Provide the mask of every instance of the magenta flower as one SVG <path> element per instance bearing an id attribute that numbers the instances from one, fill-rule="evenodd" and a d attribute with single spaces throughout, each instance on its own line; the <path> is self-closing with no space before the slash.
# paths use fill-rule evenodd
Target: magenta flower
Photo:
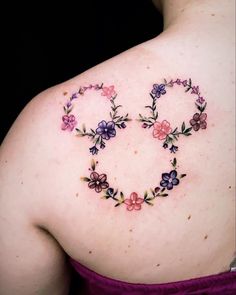
<path id="1" fill-rule="evenodd" d="M 198 94 L 199 92 L 199 86 L 194 86 L 193 85 L 191 94 Z"/>
<path id="2" fill-rule="evenodd" d="M 141 205 L 144 201 L 144 199 L 138 197 L 137 193 L 133 192 L 132 192 L 129 199 L 125 199 L 124 203 L 127 205 L 127 209 L 128 211 L 132 211 L 133 209 L 135 210 L 139 210 L 141 209 Z"/>
<path id="3" fill-rule="evenodd" d="M 181 81 L 182 80 L 178 79 L 175 81 L 177 84 L 177 85 L 181 85 Z"/>
<path id="4" fill-rule="evenodd" d="M 90 180 L 88 184 L 88 187 L 91 189 L 95 189 L 96 192 L 99 193 L 104 189 L 107 189 L 109 186 L 108 182 L 107 181 L 106 182 L 107 178 L 106 174 L 101 174 L 100 176 L 97 172 L 93 171 L 90 175 Z"/>
<path id="5" fill-rule="evenodd" d="M 61 129 L 63 130 L 70 129 L 68 130 L 72 131 L 77 123 L 76 119 L 75 121 L 75 116 L 73 115 L 64 115 L 62 118 L 63 124 L 62 122 Z"/>
<path id="6" fill-rule="evenodd" d="M 202 97 L 200 97 L 195 101 L 199 103 L 199 104 L 203 104 L 205 101 L 206 100 Z"/>
<path id="7" fill-rule="evenodd" d="M 207 128 L 207 124 L 206 120 L 207 118 L 207 114 L 205 113 L 200 113 L 202 114 L 196 113 L 195 113 L 193 117 L 190 121 L 190 125 L 193 127 L 194 131 L 198 131 L 201 127 L 201 129 L 205 129 Z"/>
<path id="8" fill-rule="evenodd" d="M 101 95 L 104 96 L 105 96 L 109 99 L 111 99 L 114 95 L 115 97 L 116 93 L 114 89 L 114 86 L 113 85 L 108 87 L 104 87 L 103 86 Z"/>

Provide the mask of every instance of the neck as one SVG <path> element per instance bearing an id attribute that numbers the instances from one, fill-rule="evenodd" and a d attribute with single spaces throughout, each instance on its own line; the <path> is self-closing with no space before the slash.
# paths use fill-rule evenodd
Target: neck
<path id="1" fill-rule="evenodd" d="M 205 25 L 214 20 L 220 17 L 220 23 L 221 25 L 224 17 L 225 22 L 227 22 L 227 18 L 231 15 L 231 17 L 234 13 L 234 4 L 235 4 L 233 0 L 219 1 L 221 0 L 153 0 L 154 3 L 161 12 L 162 12 L 164 21 L 164 31 L 167 31 L 179 29 L 184 30 L 190 26 L 192 30 L 194 25 L 194 30 L 203 29 Z"/>

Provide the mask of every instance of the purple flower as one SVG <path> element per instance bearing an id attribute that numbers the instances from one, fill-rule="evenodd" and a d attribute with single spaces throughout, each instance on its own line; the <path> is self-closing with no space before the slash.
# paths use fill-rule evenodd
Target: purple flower
<path id="1" fill-rule="evenodd" d="M 190 125 L 193 127 L 194 131 L 198 131 L 201 127 L 201 129 L 205 129 L 207 128 L 207 124 L 206 120 L 207 118 L 207 114 L 205 113 L 200 113 L 202 114 L 196 113 L 195 113 L 193 117 L 190 121 Z"/>
<path id="2" fill-rule="evenodd" d="M 178 79 L 175 81 L 177 84 L 177 85 L 181 85 L 181 81 L 182 80 Z"/>
<path id="3" fill-rule="evenodd" d="M 75 93 L 73 93 L 71 97 L 71 101 L 72 100 L 77 98 L 77 94 Z"/>
<path id="4" fill-rule="evenodd" d="M 101 140 L 100 147 L 102 149 L 106 148 L 105 147 L 105 143 L 102 141 Z"/>
<path id="5" fill-rule="evenodd" d="M 198 94 L 199 92 L 199 86 L 194 86 L 193 85 L 191 94 Z"/>
<path id="6" fill-rule="evenodd" d="M 96 146 L 94 146 L 89 149 L 92 154 L 93 155 L 98 153 L 98 148 L 97 150 Z"/>
<path id="7" fill-rule="evenodd" d="M 178 146 L 176 146 L 172 144 L 171 148 L 170 149 L 171 153 L 176 153 L 178 150 Z"/>
<path id="8" fill-rule="evenodd" d="M 71 105 L 71 101 L 68 101 L 66 105 L 67 108 L 71 107 L 72 103 Z"/>
<path id="9" fill-rule="evenodd" d="M 96 133 L 100 135 L 103 139 L 108 140 L 116 135 L 115 125 L 116 124 L 112 121 L 107 122 L 103 120 L 98 124 L 98 128 L 96 129 Z"/>
<path id="10" fill-rule="evenodd" d="M 164 143 L 163 146 L 164 149 L 168 148 L 168 144 L 166 143 Z"/>
<path id="11" fill-rule="evenodd" d="M 165 188 L 167 188 L 167 190 L 172 190 L 174 185 L 178 185 L 179 183 L 179 179 L 177 178 L 177 174 L 176 170 L 173 170 L 169 173 L 163 173 L 162 175 L 162 179 L 160 183 L 161 186 Z"/>
<path id="12" fill-rule="evenodd" d="M 155 84 L 154 83 L 152 91 L 150 92 L 155 96 L 153 97 L 160 98 L 160 96 L 166 94 L 165 85 L 166 84 L 159 84 L 161 85 Z"/>
<path id="13" fill-rule="evenodd" d="M 182 84 L 185 88 L 187 85 L 187 80 L 184 80 L 183 82 L 182 80 Z"/>
<path id="14" fill-rule="evenodd" d="M 199 104 L 203 104 L 205 101 L 206 100 L 202 97 L 200 97 L 195 101 L 199 103 Z"/>
<path id="15" fill-rule="evenodd" d="M 121 126 L 123 129 L 127 127 L 126 126 L 125 122 L 123 122 L 122 121 Z"/>
<path id="16" fill-rule="evenodd" d="M 106 192 L 109 196 L 112 196 L 114 192 L 114 189 L 112 188 L 108 188 Z"/>
<path id="17" fill-rule="evenodd" d="M 142 128 L 147 128 L 148 126 L 148 124 L 147 123 L 143 123 L 142 126 Z"/>

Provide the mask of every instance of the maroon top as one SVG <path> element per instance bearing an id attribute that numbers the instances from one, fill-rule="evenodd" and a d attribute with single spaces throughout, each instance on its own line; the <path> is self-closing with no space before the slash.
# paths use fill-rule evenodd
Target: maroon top
<path id="1" fill-rule="evenodd" d="M 183 281 L 161 284 L 137 284 L 124 282 L 108 278 L 97 273 L 80 264 L 80 263 L 70 258 L 70 262 L 77 273 L 83 278 L 84 292 L 83 294 L 90 295 L 161 295 L 181 295 L 185 294 L 204 295 L 210 294 L 219 295 L 230 295 L 236 294 L 236 272 L 229 272 L 198 278 Z"/>

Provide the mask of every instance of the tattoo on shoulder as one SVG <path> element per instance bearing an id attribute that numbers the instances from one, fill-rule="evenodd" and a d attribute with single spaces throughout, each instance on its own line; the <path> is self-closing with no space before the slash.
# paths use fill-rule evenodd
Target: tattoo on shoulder
<path id="1" fill-rule="evenodd" d="M 171 163 L 172 167 L 169 172 L 162 173 L 161 178 L 151 190 L 146 190 L 142 196 L 139 196 L 137 192 L 132 192 L 129 197 L 125 197 L 124 193 L 120 189 L 112 187 L 109 183 L 106 174 L 102 173 L 98 173 L 96 170 L 99 161 L 92 160 L 90 169 L 89 167 L 90 175 L 87 177 L 81 177 L 82 181 L 88 182 L 88 187 L 93 190 L 97 193 L 104 193 L 102 198 L 106 199 L 112 199 L 115 203 L 115 207 L 122 205 L 126 205 L 126 209 L 129 211 L 136 210 L 141 210 L 143 204 L 147 204 L 152 206 L 154 199 L 159 198 L 168 197 L 168 191 L 172 190 L 175 186 L 179 185 L 181 179 L 187 175 L 185 174 L 180 174 L 178 177 L 177 168 L 177 161 L 175 157 Z"/>
<path id="2" fill-rule="evenodd" d="M 152 101 L 152 105 L 148 105 L 144 106 L 150 110 L 150 114 L 148 117 L 141 114 L 139 114 L 139 121 L 143 123 L 142 126 L 144 128 L 153 128 L 153 137 L 159 140 L 163 141 L 163 148 L 165 149 L 169 148 L 171 153 L 176 153 L 178 150 L 178 146 L 173 143 L 177 142 L 180 136 L 188 136 L 192 135 L 192 129 L 196 132 L 202 129 L 207 129 L 207 124 L 206 120 L 207 118 L 207 114 L 205 111 L 207 104 L 205 100 L 201 94 L 198 86 L 193 86 L 191 78 L 187 80 L 183 80 L 179 79 L 174 80 L 170 80 L 169 83 L 165 78 L 163 83 L 159 84 L 154 84 L 150 94 Z M 166 120 L 161 121 L 163 122 L 158 121 L 157 101 L 163 96 L 167 94 L 169 88 L 173 88 L 175 85 L 184 87 L 186 92 L 191 90 L 191 94 L 195 95 L 195 105 L 196 111 L 189 121 L 189 126 L 184 120 L 180 128 L 178 127 L 172 128 L 170 123 Z"/>
<path id="3" fill-rule="evenodd" d="M 93 146 L 89 150 L 92 155 L 98 154 L 99 149 L 104 149 L 106 146 L 105 140 L 106 141 L 116 136 L 116 132 L 117 128 L 122 129 L 126 128 L 126 122 L 130 121 L 128 114 L 124 115 L 119 115 L 119 109 L 123 105 L 117 105 L 115 101 L 117 94 L 113 85 L 107 87 L 102 84 L 101 85 L 97 84 L 93 85 L 91 84 L 88 86 L 80 87 L 78 91 L 72 94 L 69 99 L 66 103 L 63 108 L 65 113 L 62 118 L 62 122 L 61 129 L 66 130 L 73 131 L 75 127 L 77 137 L 88 137 L 93 142 Z M 74 114 L 72 114 L 74 100 L 78 99 L 79 97 L 84 95 L 87 90 L 100 91 L 101 96 L 103 96 L 108 99 L 111 104 L 111 110 L 109 114 L 111 119 L 110 121 L 101 120 L 96 128 L 91 128 L 90 127 L 88 131 L 84 123 L 80 128 L 74 126 L 78 126 L 78 122 Z"/>
<path id="4" fill-rule="evenodd" d="M 154 83 L 149 94 L 152 100 L 151 104 L 144 107 L 150 111 L 148 116 L 140 114 L 137 120 L 142 123 L 142 128 L 148 129 L 152 128 L 152 136 L 162 142 L 163 149 L 169 149 L 170 153 L 176 153 L 178 150 L 176 143 L 181 136 L 190 136 L 194 132 L 207 128 L 207 117 L 206 108 L 207 104 L 205 99 L 201 94 L 198 86 L 194 86 L 191 79 L 178 79 L 167 81 L 165 78 L 161 84 Z M 102 84 L 97 84 L 84 87 L 80 87 L 78 92 L 72 94 L 69 100 L 64 106 L 64 114 L 62 118 L 62 122 L 61 129 L 71 131 L 75 128 L 78 137 L 89 137 L 93 141 L 93 145 L 89 150 L 92 155 L 98 154 L 99 149 L 105 149 L 105 141 L 116 136 L 116 128 L 122 129 L 126 128 L 126 122 L 131 121 L 128 115 L 120 115 L 118 112 L 122 106 L 115 103 L 117 95 L 113 85 L 107 87 Z M 98 161 L 92 159 L 89 176 L 81 177 L 82 180 L 88 183 L 88 188 L 93 190 L 97 193 L 102 193 L 104 199 L 112 199 L 115 203 L 115 207 L 125 204 L 127 211 L 137 210 L 141 210 L 143 204 L 153 205 L 155 199 L 169 196 L 169 192 L 179 185 L 181 180 L 186 174 L 178 174 L 177 167 L 177 160 L 176 157 L 171 161 L 171 167 L 169 171 L 163 173 L 151 189 L 146 190 L 142 195 L 134 191 L 127 197 L 120 188 L 115 188 L 109 184 L 106 173 L 97 173 Z M 157 105 L 158 101 L 162 96 L 166 95 L 169 89 L 178 86 L 183 87 L 186 93 L 190 91 L 194 98 L 195 113 L 190 117 L 188 122 L 183 121 L 180 127 L 176 127 L 172 128 L 170 123 L 166 120 L 158 121 L 158 114 Z M 106 97 L 111 103 L 110 121 L 103 120 L 99 122 L 97 128 L 87 130 L 84 124 L 78 129 L 78 120 L 72 112 L 73 108 L 73 101 L 84 94 L 88 90 L 101 91 L 101 95 Z"/>
<path id="5" fill-rule="evenodd" d="M 130 121 L 128 114 L 124 115 L 119 115 L 119 109 L 123 105 L 117 105 L 115 101 L 117 96 L 116 92 L 113 85 L 107 87 L 102 84 L 101 85 L 97 84 L 93 85 L 91 84 L 88 86 L 80 87 L 78 91 L 72 94 L 69 99 L 66 103 L 63 108 L 65 113 L 62 118 L 62 122 L 61 129 L 64 130 L 73 131 L 75 127 L 77 137 L 88 137 L 93 143 L 92 147 L 89 150 L 92 155 L 98 154 L 99 149 L 103 149 L 107 146 L 105 142 L 116 136 L 116 132 L 117 128 L 122 129 L 126 128 L 126 122 Z M 109 114 L 111 119 L 110 121 L 101 120 L 96 128 L 91 128 L 90 127 L 88 131 L 84 123 L 80 128 L 74 126 L 78 126 L 78 122 L 74 114 L 72 114 L 74 100 L 75 100 L 84 95 L 87 90 L 100 91 L 101 95 L 108 99 L 111 105 L 111 110 Z"/>

